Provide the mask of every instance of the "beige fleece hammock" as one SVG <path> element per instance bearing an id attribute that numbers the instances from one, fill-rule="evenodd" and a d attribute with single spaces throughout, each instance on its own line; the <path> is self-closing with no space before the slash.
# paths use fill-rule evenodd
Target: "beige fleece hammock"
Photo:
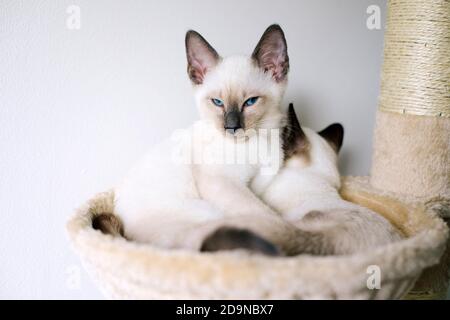
<path id="1" fill-rule="evenodd" d="M 450 0 L 389 0 L 380 106 L 377 117 L 372 171 L 370 177 L 343 178 L 342 196 L 348 200 L 370 208 L 387 218 L 405 234 L 404 240 L 353 255 L 320 257 L 307 255 L 292 257 L 271 257 L 246 253 L 239 251 L 204 253 L 180 250 L 164 250 L 145 244 L 134 243 L 121 238 L 103 234 L 92 227 L 92 220 L 95 215 L 103 213 L 114 213 L 114 191 L 99 194 L 78 210 L 67 226 L 71 242 L 87 270 L 107 297 L 133 299 L 328 299 L 349 299 L 444 298 L 447 289 L 449 253 L 447 249 L 448 229 L 443 219 L 450 217 L 450 89 L 450 42 Z M 381 282 L 378 289 L 376 278 L 378 270 Z"/>

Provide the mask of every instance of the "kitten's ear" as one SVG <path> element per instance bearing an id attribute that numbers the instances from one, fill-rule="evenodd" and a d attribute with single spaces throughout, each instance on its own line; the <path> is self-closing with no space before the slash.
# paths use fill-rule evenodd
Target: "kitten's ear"
<path id="1" fill-rule="evenodd" d="M 307 138 L 302 129 L 292 103 L 290 102 L 288 112 L 288 119 L 287 125 L 284 129 L 283 134 L 283 146 L 285 157 L 286 159 L 293 155 L 302 153 L 307 152 L 309 145 Z"/>
<path id="2" fill-rule="evenodd" d="M 343 141 L 344 134 L 344 130 L 343 126 L 339 123 L 335 123 L 331 125 L 322 130 L 323 131 L 318 132 L 323 138 L 329 142 L 332 147 L 338 152 L 340 151 Z"/>
<path id="3" fill-rule="evenodd" d="M 275 24 L 268 27 L 262 36 L 251 57 L 257 62 L 258 66 L 266 71 L 272 72 L 273 78 L 278 82 L 285 80 L 289 69 L 289 59 L 287 51 L 287 43 L 283 31 L 279 25 Z"/>
<path id="4" fill-rule="evenodd" d="M 186 33 L 185 43 L 188 66 L 187 70 L 189 77 L 194 84 L 202 84 L 206 73 L 218 63 L 220 59 L 220 57 L 213 47 L 198 33 L 195 31 L 191 30 Z"/>
<path id="5" fill-rule="evenodd" d="M 297 133 L 298 134 L 303 136 L 304 134 L 300 124 L 294 108 L 293 103 L 290 103 L 288 109 L 288 123 L 290 126 L 290 127 L 294 129 Z"/>

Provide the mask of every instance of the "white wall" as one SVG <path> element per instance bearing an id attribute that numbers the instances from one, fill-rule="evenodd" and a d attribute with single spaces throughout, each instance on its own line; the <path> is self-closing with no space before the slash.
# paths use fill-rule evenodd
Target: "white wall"
<path id="1" fill-rule="evenodd" d="M 235 53 L 250 53 L 266 27 L 273 22 L 281 23 L 287 37 L 291 62 L 290 84 L 286 100 L 295 102 L 304 124 L 318 129 L 338 120 L 347 128 L 341 163 L 344 174 L 367 174 L 370 166 L 371 140 L 378 93 L 383 31 L 366 29 L 366 10 L 369 4 L 380 4 L 384 18 L 384 0 L 297 0 L 157 1 L 102 1 L 94 0 L 22 1 L 0 0 L 0 298 L 101 298 L 100 294 L 82 270 L 80 287 L 71 285 L 70 272 L 79 268 L 79 260 L 70 250 L 64 230 L 65 221 L 75 208 L 92 195 L 113 185 L 137 158 L 154 143 L 175 129 L 186 126 L 197 117 L 185 69 L 184 34 L 190 27 L 198 30 L 224 55 Z M 70 30 L 66 27 L 67 7 L 73 3 L 81 7 L 81 30 Z"/>

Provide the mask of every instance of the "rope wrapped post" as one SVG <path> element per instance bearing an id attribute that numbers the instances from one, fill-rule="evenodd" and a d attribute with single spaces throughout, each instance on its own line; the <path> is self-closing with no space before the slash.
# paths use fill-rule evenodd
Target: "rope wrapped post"
<path id="1" fill-rule="evenodd" d="M 433 207 L 444 218 L 450 218 L 450 0 L 389 0 L 388 5 L 387 27 L 385 36 L 384 60 L 381 78 L 381 89 L 374 136 L 374 148 L 370 182 L 375 188 L 392 192 L 400 196 L 409 197 Z M 449 249 L 439 265 L 424 273 L 413 292 L 424 297 L 444 297 L 448 285 Z"/>

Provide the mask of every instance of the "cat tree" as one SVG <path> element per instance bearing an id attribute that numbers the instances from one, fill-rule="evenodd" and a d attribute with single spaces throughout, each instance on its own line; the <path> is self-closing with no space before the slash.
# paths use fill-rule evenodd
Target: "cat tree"
<path id="1" fill-rule="evenodd" d="M 324 257 L 303 256 L 278 258 L 256 255 L 248 256 L 241 252 L 198 253 L 179 250 L 164 250 L 104 234 L 92 228 L 92 219 L 96 214 L 114 212 L 114 191 L 99 194 L 78 210 L 67 226 L 71 241 L 83 264 L 106 295 L 115 298 L 205 298 L 262 299 L 266 298 L 381 299 L 406 297 L 411 298 L 444 298 L 448 283 L 448 251 L 443 255 L 447 248 L 448 228 L 443 219 L 450 218 L 450 36 L 450 2 L 446 0 L 389 0 L 380 101 L 376 122 L 372 170 L 370 177 L 344 177 L 341 192 L 344 198 L 371 208 L 391 221 L 405 234 L 406 240 L 380 247 L 372 251 L 348 256 Z M 374 265 L 381 273 L 381 289 L 367 288 Z"/>
<path id="2" fill-rule="evenodd" d="M 408 0 L 389 1 L 387 28 L 385 35 L 384 61 L 381 80 L 381 91 L 376 122 L 373 159 L 370 182 L 375 188 L 388 191 L 408 202 L 418 202 L 438 212 L 442 218 L 448 221 L 450 214 L 450 2 L 446 0 Z M 450 255 L 447 251 L 441 264 L 425 272 L 411 293 L 419 297 L 444 297 L 447 291 L 449 262 Z"/>

